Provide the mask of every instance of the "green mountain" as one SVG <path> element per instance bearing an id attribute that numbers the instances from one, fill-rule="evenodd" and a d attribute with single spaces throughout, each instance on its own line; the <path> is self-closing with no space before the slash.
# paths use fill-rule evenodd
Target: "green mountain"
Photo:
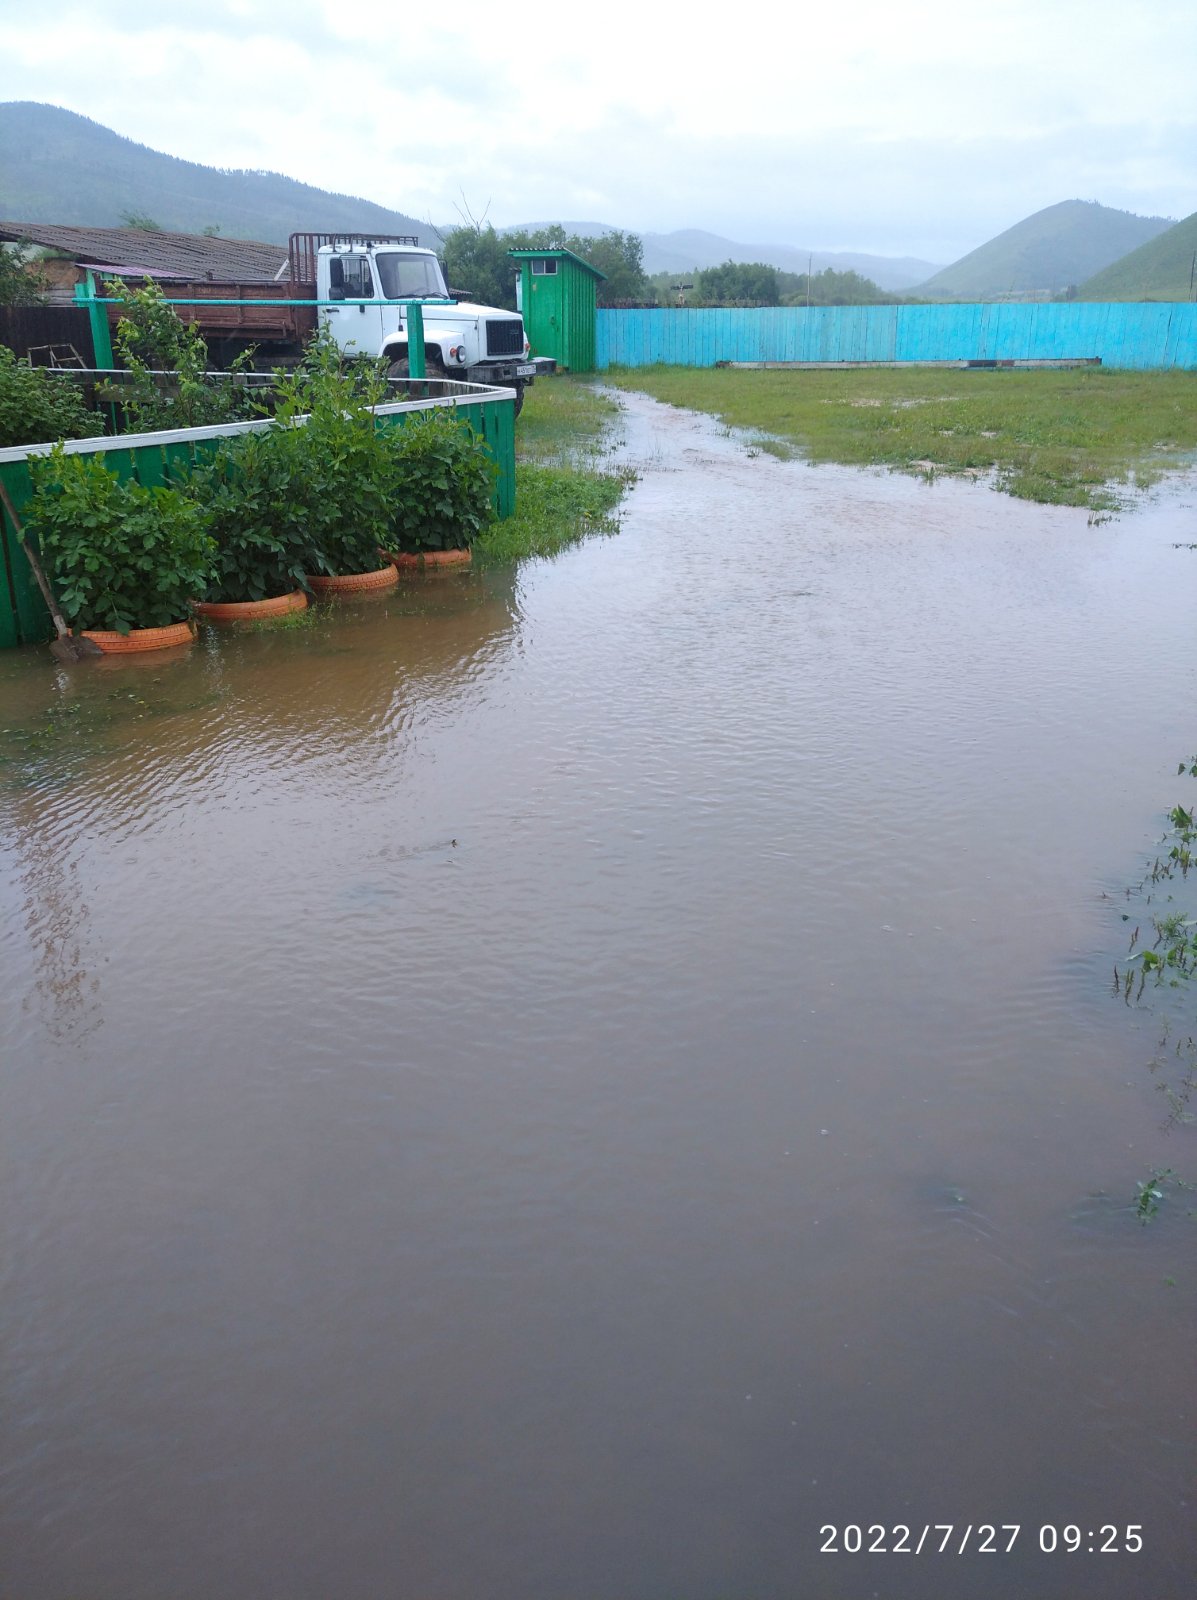
<path id="1" fill-rule="evenodd" d="M 1197 212 L 1155 237 L 1080 285 L 1077 298 L 1088 301 L 1189 301 L 1193 292 L 1195 258 L 1197 254 Z"/>
<path id="2" fill-rule="evenodd" d="M 1171 219 L 1141 217 L 1092 202 L 1072 200 L 1053 205 L 1028 217 L 936 274 L 914 292 L 932 299 L 982 300 L 1013 293 L 1060 292 L 1085 280 L 1172 227 Z"/>
<path id="3" fill-rule="evenodd" d="M 328 192 L 275 173 L 222 170 L 178 159 L 136 143 L 74 112 L 35 102 L 0 103 L 0 218 L 84 226 L 120 226 L 128 212 L 150 217 L 165 230 L 198 233 L 215 226 L 226 236 L 285 244 L 293 231 L 370 231 L 419 235 L 423 244 L 438 247 L 441 237 L 430 225 L 363 199 Z"/>

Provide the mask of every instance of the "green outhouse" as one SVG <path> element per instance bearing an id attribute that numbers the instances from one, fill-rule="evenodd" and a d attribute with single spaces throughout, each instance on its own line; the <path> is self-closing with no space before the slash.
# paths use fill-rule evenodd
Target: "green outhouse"
<path id="1" fill-rule="evenodd" d="M 519 305 L 533 356 L 553 357 L 561 368 L 575 373 L 594 371 L 596 359 L 596 285 L 607 276 L 566 248 L 547 249 L 510 250 L 509 254 L 520 263 Z"/>

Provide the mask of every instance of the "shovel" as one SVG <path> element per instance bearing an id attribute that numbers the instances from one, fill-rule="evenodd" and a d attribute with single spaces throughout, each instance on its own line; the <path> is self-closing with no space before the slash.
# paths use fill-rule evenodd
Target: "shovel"
<path id="1" fill-rule="evenodd" d="M 95 641 L 71 633 L 62 615 L 42 566 L 25 537 L 23 527 L 5 485 L 0 480 L 0 501 L 10 520 L 52 617 L 58 638 L 50 643 L 51 653 L 61 662 L 77 662 L 103 653 Z"/>

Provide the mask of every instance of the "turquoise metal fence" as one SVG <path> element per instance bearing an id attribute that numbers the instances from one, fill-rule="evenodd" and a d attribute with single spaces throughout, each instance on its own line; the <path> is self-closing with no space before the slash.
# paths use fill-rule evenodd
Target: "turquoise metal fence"
<path id="1" fill-rule="evenodd" d="M 597 310 L 597 367 L 661 364 L 703 367 L 723 362 L 934 362 L 1099 359 L 1104 367 L 1128 369 L 1197 368 L 1197 304 L 1066 303 L 1060 304 L 1003 304 L 630 310 Z"/>

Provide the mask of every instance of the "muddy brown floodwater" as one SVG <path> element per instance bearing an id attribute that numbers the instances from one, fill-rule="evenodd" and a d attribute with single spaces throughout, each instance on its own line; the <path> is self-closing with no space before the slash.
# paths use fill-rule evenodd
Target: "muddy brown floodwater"
<path id="1" fill-rule="evenodd" d="M 712 422 L 628 397 L 626 456 L 641 468 L 621 533 L 544 562 L 413 586 L 296 631 L 206 636 L 184 659 L 60 669 L 39 652 L 0 656 L 0 1431 L 0 1592 L 9 1600 L 609 1600 L 1192 1594 L 1194 1236 L 1176 1208 L 1144 1230 L 1125 1207 L 1144 1172 L 1191 1156 L 1150 1085 L 1151 1021 L 1108 993 L 1127 930 L 1104 895 L 1137 878 L 1195 747 L 1197 566 L 1191 481 L 1104 527 L 984 489 L 757 458 Z M 1011 1553 L 901 1554 L 820 1554 L 828 1526 L 887 1548 L 929 1525 L 1019 1524 Z M 1079 1553 L 1043 1553 L 1040 1528 L 1080 1528 Z M 1140 1553 L 1087 1553 L 1113 1525 L 1120 1550 L 1140 1524 Z"/>

